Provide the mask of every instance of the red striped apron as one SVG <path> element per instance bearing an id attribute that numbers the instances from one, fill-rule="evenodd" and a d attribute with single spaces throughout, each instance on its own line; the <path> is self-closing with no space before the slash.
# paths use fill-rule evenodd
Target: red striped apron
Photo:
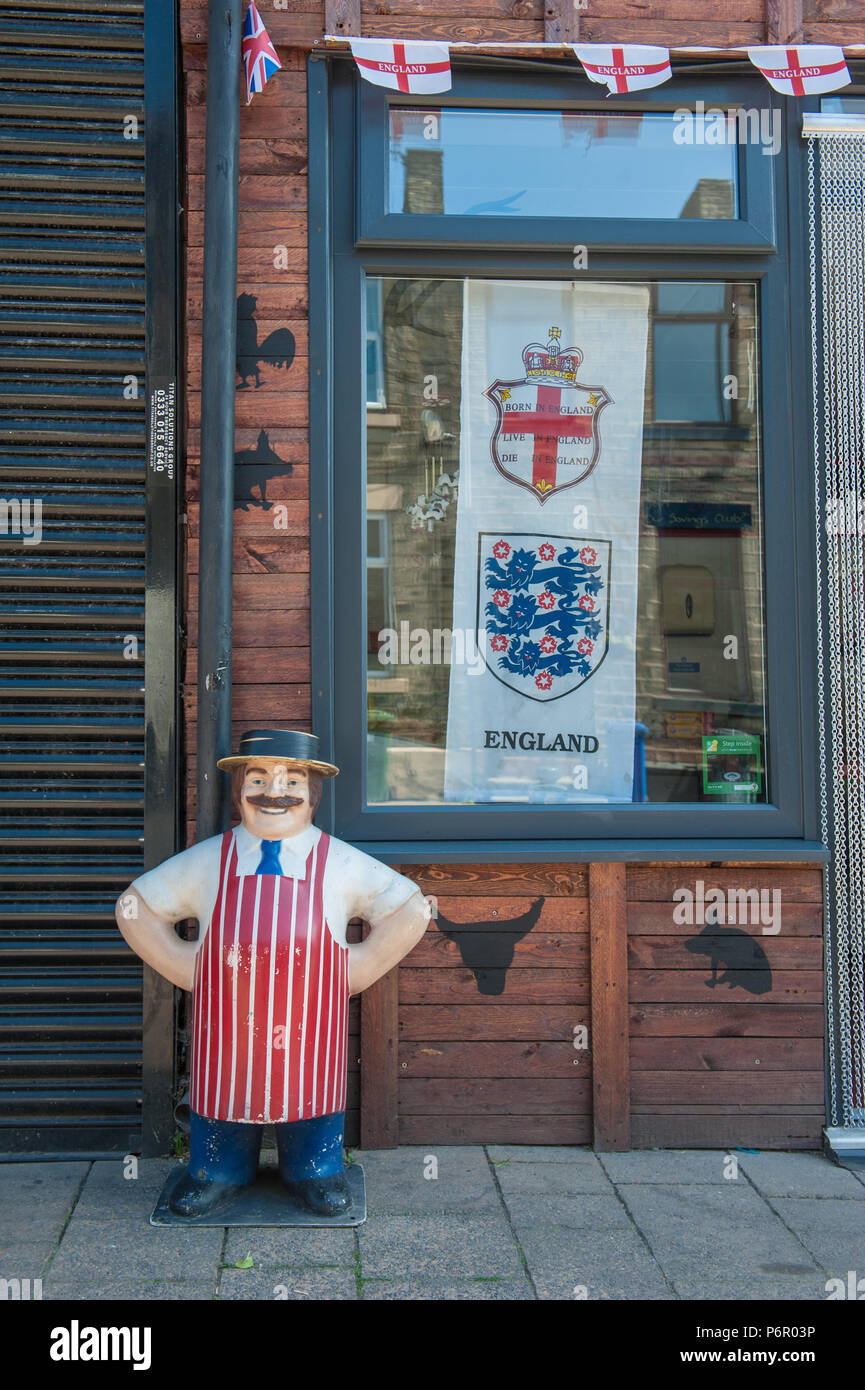
<path id="1" fill-rule="evenodd" d="M 309 853 L 304 881 L 273 875 L 237 875 L 237 848 L 231 831 L 222 838 L 219 890 L 210 923 L 196 957 L 192 1004 L 193 1016 L 190 1085 L 191 1109 L 206 1118 L 265 1124 L 307 1119 L 345 1109 L 347 1068 L 348 947 L 337 944 L 323 915 L 323 883 L 330 838 L 324 832 Z"/>

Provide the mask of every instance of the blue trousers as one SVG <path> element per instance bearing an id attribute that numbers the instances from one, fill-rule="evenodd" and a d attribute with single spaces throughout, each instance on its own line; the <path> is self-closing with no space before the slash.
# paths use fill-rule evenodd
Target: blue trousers
<path id="1" fill-rule="evenodd" d="M 195 1178 L 247 1185 L 255 1180 L 264 1126 L 260 1124 L 213 1120 L 191 1111 L 190 1157 L 187 1171 Z M 280 1175 L 285 1182 L 334 1175 L 343 1171 L 344 1111 L 314 1118 L 275 1125 Z"/>

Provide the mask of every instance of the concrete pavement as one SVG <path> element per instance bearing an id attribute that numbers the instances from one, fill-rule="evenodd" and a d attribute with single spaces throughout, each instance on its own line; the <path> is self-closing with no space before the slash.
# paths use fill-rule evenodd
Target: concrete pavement
<path id="1" fill-rule="evenodd" d="M 0 1279 L 42 1279 L 42 1299 L 573 1300 L 827 1300 L 827 1280 L 865 1280 L 865 1171 L 850 1172 L 813 1153 L 662 1151 L 597 1154 L 588 1149 L 511 1146 L 428 1147 L 353 1153 L 366 1173 L 368 1221 L 356 1229 L 217 1228 L 196 1230 L 150 1227 L 148 1218 L 174 1160 L 76 1161 L 0 1165 Z"/>

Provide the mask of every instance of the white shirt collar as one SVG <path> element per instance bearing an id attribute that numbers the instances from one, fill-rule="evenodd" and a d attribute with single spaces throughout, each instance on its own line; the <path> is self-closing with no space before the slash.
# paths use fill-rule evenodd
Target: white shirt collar
<path id="1" fill-rule="evenodd" d="M 312 824 L 300 834 L 281 840 L 279 855 L 281 869 L 285 876 L 302 881 L 306 878 L 306 862 L 310 851 L 320 838 L 321 830 Z M 237 854 L 237 876 L 255 875 L 261 859 L 261 839 L 253 835 L 241 823 L 234 831 Z"/>

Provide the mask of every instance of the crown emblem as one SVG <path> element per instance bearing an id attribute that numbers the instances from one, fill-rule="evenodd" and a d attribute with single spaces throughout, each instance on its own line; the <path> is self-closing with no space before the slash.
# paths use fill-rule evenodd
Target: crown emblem
<path id="1" fill-rule="evenodd" d="M 540 343 L 531 343 L 522 351 L 526 380 L 543 381 L 560 384 L 564 382 L 575 383 L 577 371 L 584 355 L 578 347 L 561 348 L 561 329 L 553 325 L 549 331 L 549 340 L 545 347 Z"/>

